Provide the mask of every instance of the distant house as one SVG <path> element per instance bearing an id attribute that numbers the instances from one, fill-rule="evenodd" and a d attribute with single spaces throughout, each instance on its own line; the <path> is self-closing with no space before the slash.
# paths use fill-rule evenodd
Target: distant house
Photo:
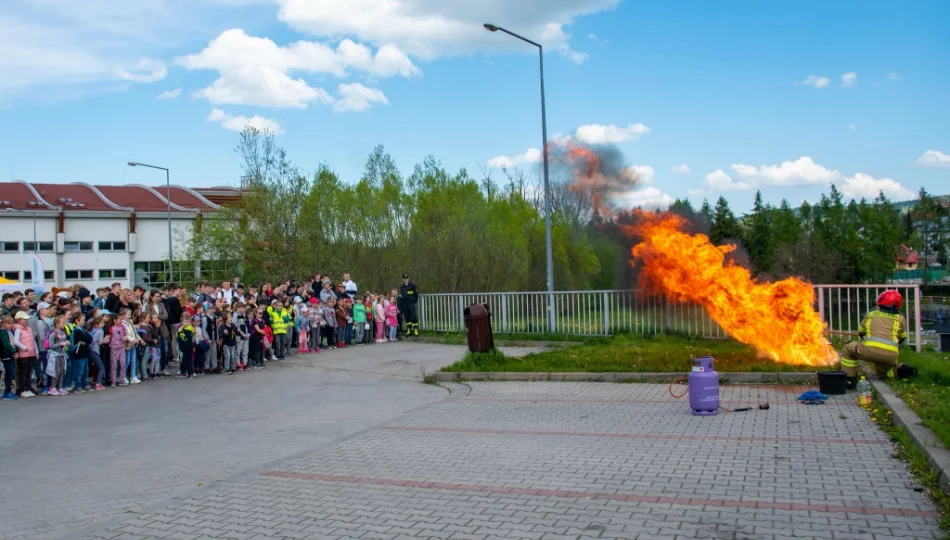
<path id="1" fill-rule="evenodd" d="M 920 256 L 914 249 L 902 244 L 899 247 L 896 263 L 896 270 L 917 270 L 920 262 Z"/>

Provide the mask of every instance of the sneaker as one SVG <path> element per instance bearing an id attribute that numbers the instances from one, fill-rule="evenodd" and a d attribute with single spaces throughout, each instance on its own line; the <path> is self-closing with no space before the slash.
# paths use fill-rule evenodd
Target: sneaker
<path id="1" fill-rule="evenodd" d="M 140 384 L 142 381 L 139 379 L 135 377 L 133 377 L 130 382 L 132 384 Z"/>
<path id="2" fill-rule="evenodd" d="M 88 390 L 84 388 L 79 388 L 75 390 L 74 389 L 73 393 L 83 394 L 88 392 Z"/>
<path id="3" fill-rule="evenodd" d="M 114 383 L 110 385 L 110 388 L 115 389 L 117 387 L 115 383 Z"/>
<path id="4" fill-rule="evenodd" d="M 184 379 L 188 378 L 188 376 L 183 374 L 179 374 L 175 376 L 177 377 L 175 378 L 180 379 Z"/>
<path id="5" fill-rule="evenodd" d="M 47 395 L 52 396 L 59 396 L 60 394 L 58 390 L 54 388 L 50 389 Z M 28 393 L 24 393 L 22 397 L 33 397 L 25 395 Z"/>
<path id="6" fill-rule="evenodd" d="M 41 394 L 45 396 L 48 396 L 49 394 L 49 388 L 43 388 Z"/>
<path id="7" fill-rule="evenodd" d="M 129 384 L 129 380 L 127 378 L 123 378 L 121 384 L 120 382 L 120 386 L 125 386 Z"/>
<path id="8" fill-rule="evenodd" d="M 94 388 L 95 391 L 100 391 L 105 390 L 105 388 L 102 384 L 98 383 L 97 383 Z"/>
<path id="9" fill-rule="evenodd" d="M 23 392 L 20 395 L 20 397 L 27 398 L 31 398 L 36 396 L 37 395 L 32 392 L 28 390 Z"/>
<path id="10" fill-rule="evenodd" d="M 168 370 L 164 370 L 161 375 L 167 377 L 170 376 L 170 372 Z"/>
<path id="11" fill-rule="evenodd" d="M 4 393 L 2 399 L 5 400 L 17 400 L 18 396 L 15 394 L 11 392 L 12 393 Z"/>

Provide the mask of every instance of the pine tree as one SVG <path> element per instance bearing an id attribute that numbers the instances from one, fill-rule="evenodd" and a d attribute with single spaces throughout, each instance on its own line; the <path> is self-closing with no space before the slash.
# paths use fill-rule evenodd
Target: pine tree
<path id="1" fill-rule="evenodd" d="M 719 244 L 728 239 L 734 239 L 739 237 L 739 231 L 738 222 L 728 203 L 724 197 L 720 196 L 713 211 L 710 226 L 710 240 L 715 244 Z"/>
<path id="2" fill-rule="evenodd" d="M 752 263 L 758 271 L 771 271 L 776 243 L 772 227 L 772 216 L 773 210 L 771 206 L 763 203 L 761 192 L 756 191 L 752 213 L 748 215 L 745 221 L 745 232 L 743 240 L 750 257 Z"/>

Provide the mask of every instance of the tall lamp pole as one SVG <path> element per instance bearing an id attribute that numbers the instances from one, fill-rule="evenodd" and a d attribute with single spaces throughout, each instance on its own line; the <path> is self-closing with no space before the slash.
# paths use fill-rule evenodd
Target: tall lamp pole
<path id="1" fill-rule="evenodd" d="M 166 175 L 166 185 L 167 193 L 166 197 L 167 209 L 168 241 L 168 262 L 169 276 L 168 281 L 170 282 L 174 281 L 173 276 L 173 260 L 172 227 L 170 201 L 170 182 L 169 169 L 162 167 L 136 162 L 128 162 L 129 167 L 141 166 L 165 171 Z"/>
<path id="2" fill-rule="evenodd" d="M 542 143 L 543 169 L 544 197 L 545 229 L 547 298 L 547 319 L 549 332 L 553 333 L 555 329 L 554 316 L 554 285 L 551 212 L 551 196 L 549 178 L 549 164 L 547 143 L 546 114 L 543 63 L 543 45 L 503 28 L 486 22 L 484 28 L 492 32 L 500 31 L 534 46 L 538 48 L 539 56 L 541 103 Z"/>

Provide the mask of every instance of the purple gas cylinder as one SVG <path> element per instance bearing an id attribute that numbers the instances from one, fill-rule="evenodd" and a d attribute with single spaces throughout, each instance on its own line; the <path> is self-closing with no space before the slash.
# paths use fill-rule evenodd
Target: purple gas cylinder
<path id="1" fill-rule="evenodd" d="M 714 358 L 708 357 L 692 358 L 692 369 L 688 376 L 688 388 L 690 407 L 694 415 L 716 415 L 719 408 L 719 380 L 718 375 L 714 370 Z"/>

